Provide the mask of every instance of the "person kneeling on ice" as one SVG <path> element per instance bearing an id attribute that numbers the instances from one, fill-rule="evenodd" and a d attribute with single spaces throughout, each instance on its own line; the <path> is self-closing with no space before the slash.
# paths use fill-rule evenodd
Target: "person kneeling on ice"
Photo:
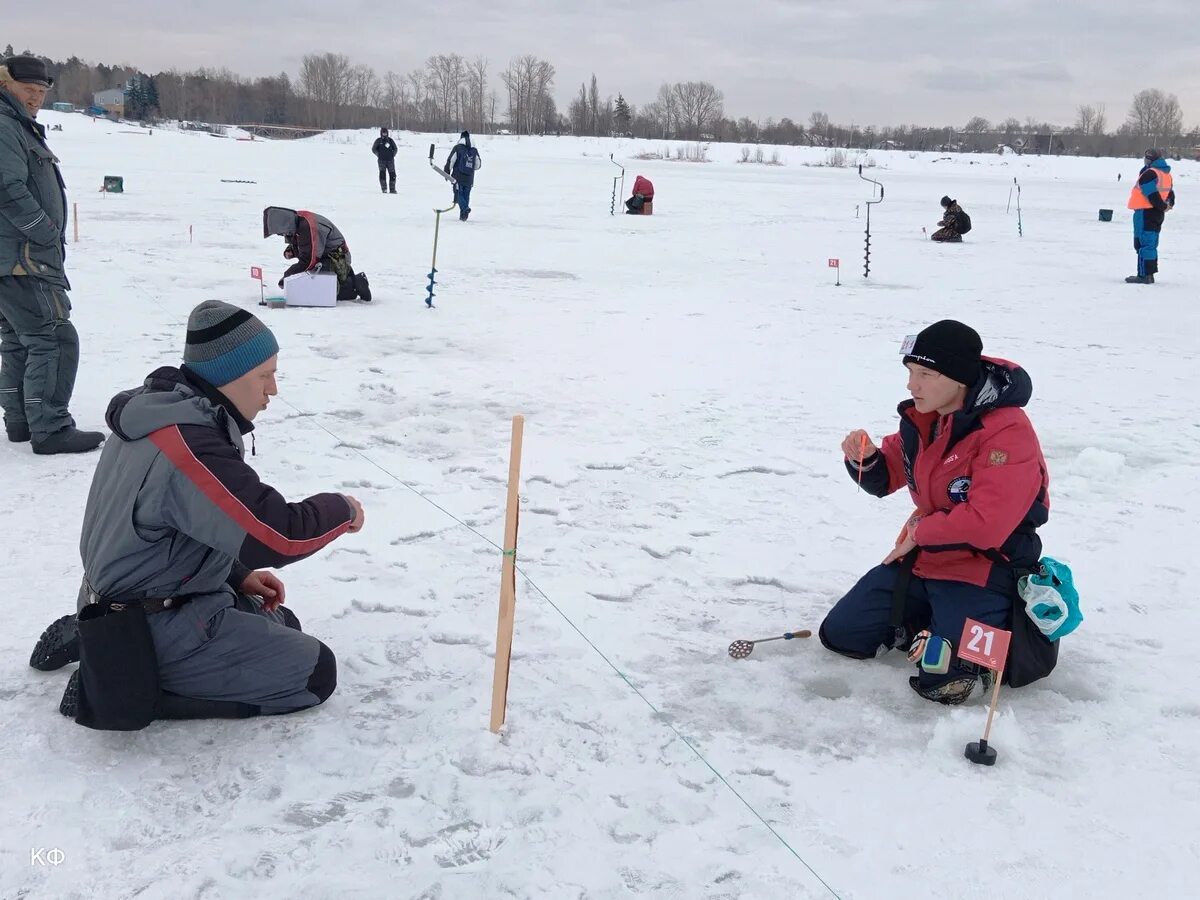
<path id="1" fill-rule="evenodd" d="M 1038 568 L 1042 544 L 1036 530 L 1049 519 L 1048 472 L 1037 436 L 1024 408 L 1033 393 L 1029 375 L 1015 363 L 982 356 L 981 337 L 964 323 L 943 319 L 905 343 L 903 360 L 912 397 L 899 405 L 900 428 L 876 448 L 864 430 L 852 431 L 842 442 L 848 472 L 867 492 L 882 498 L 906 486 L 916 507 L 893 551 L 836 603 L 818 630 L 824 647 L 854 659 L 873 658 L 880 648 L 908 650 L 924 630 L 940 638 L 945 658 L 909 679 L 911 687 L 924 698 L 947 704 L 964 703 L 977 683 L 976 669 L 953 654 L 967 618 L 1014 631 L 1013 612 L 1024 609 L 1016 591 L 1018 575 Z M 1026 650 L 1016 630 L 1009 659 Z M 1023 682 L 1048 674 L 1050 667 Z"/>
<path id="2" fill-rule="evenodd" d="M 227 303 L 210 299 L 190 313 L 182 366 L 158 368 L 138 388 L 120 393 L 108 404 L 107 421 L 113 433 L 96 467 L 85 510 L 80 544 L 84 573 L 76 617 L 64 616 L 45 630 L 29 663 L 40 670 L 53 670 L 83 657 L 62 698 L 60 712 L 89 727 L 131 730 L 163 718 L 235 718 L 291 712 L 322 704 L 336 689 L 336 661 L 328 646 L 301 631 L 299 620 L 286 608 L 284 583 L 262 567 L 277 568 L 304 559 L 344 534 L 362 530 L 365 512 L 355 497 L 326 492 L 292 504 L 262 480 L 244 457 L 244 435 L 253 431 L 252 421 L 276 393 L 277 339 L 254 314 Z"/>
<path id="3" fill-rule="evenodd" d="M 355 273 L 351 267 L 351 254 L 343 235 L 329 219 L 306 210 L 299 211 L 278 207 L 267 207 L 263 212 L 264 238 L 274 235 L 283 236 L 287 242 L 283 256 L 297 261 L 284 273 L 278 284 L 281 289 L 288 277 L 305 272 L 327 271 L 336 274 L 338 280 L 337 301 L 360 299 L 368 303 L 372 298 L 368 280 L 364 273 Z"/>
<path id="4" fill-rule="evenodd" d="M 627 214 L 640 215 L 644 213 L 645 204 L 654 200 L 654 188 L 649 179 L 639 175 L 635 179 L 632 196 L 625 202 Z"/>
<path id="5" fill-rule="evenodd" d="M 962 236 L 968 233 L 972 227 L 970 218 L 959 205 L 957 200 L 952 199 L 948 196 L 943 196 L 940 203 L 944 210 L 943 219 L 936 223 L 941 227 L 930 236 L 931 240 L 939 242 L 962 242 Z"/>

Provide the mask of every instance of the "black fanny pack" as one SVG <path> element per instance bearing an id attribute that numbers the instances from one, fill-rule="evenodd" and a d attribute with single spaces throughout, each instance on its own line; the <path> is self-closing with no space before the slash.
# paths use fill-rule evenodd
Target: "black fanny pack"
<path id="1" fill-rule="evenodd" d="M 101 599 L 85 605 L 76 618 L 80 644 L 79 692 L 76 723 L 98 730 L 138 730 L 153 722 L 160 693 L 157 657 L 147 619 L 148 613 L 168 608 L 162 600 L 110 601 Z"/>

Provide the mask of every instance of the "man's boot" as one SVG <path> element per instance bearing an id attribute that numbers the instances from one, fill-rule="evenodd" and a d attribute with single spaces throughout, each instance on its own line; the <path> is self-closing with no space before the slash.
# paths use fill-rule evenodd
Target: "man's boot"
<path id="1" fill-rule="evenodd" d="M 923 698 L 946 705 L 959 705 L 966 702 L 973 692 L 977 679 L 973 677 L 967 677 L 955 678 L 930 687 L 921 686 L 919 676 L 910 676 L 909 681 L 910 687 Z"/>
<path id="2" fill-rule="evenodd" d="M 12 424 L 5 422 L 5 428 L 9 442 L 20 443 L 31 441 L 31 434 L 27 423 L 12 423 Z"/>
<path id="3" fill-rule="evenodd" d="M 72 662 L 78 662 L 80 658 L 79 640 L 75 615 L 65 615 L 58 619 L 45 629 L 35 645 L 28 665 L 41 671 L 54 671 Z"/>
<path id="4" fill-rule="evenodd" d="M 1137 284 L 1155 284 L 1154 275 L 1132 275 L 1134 276 L 1129 276 L 1125 279 L 1126 283 Z"/>
<path id="5" fill-rule="evenodd" d="M 78 711 L 78 703 L 80 674 L 77 668 L 70 677 L 63 695 L 60 701 L 59 711 L 63 716 L 74 719 Z"/>
<path id="6" fill-rule="evenodd" d="M 103 433 L 99 432 L 83 431 L 73 427 L 67 427 L 44 438 L 33 441 L 32 449 L 35 454 L 44 455 L 89 452 L 98 448 L 105 438 Z"/>
<path id="7" fill-rule="evenodd" d="M 354 275 L 354 281 L 355 291 L 359 299 L 364 302 L 369 302 L 373 299 L 366 274 L 361 272 Z"/>

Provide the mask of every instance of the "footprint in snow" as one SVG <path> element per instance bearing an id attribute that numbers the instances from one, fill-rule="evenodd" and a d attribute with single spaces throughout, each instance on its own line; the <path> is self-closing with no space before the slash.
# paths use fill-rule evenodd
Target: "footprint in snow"
<path id="1" fill-rule="evenodd" d="M 734 587 L 753 586 L 773 587 L 791 594 L 798 594 L 802 593 L 802 589 L 794 585 L 790 585 L 775 577 L 757 576 L 752 575 L 734 582 Z"/>
<path id="2" fill-rule="evenodd" d="M 613 594 L 588 591 L 589 595 L 598 600 L 607 602 L 624 603 L 633 602 L 640 593 L 652 585 L 646 584 L 637 587 L 628 593 L 618 594 Z"/>
<path id="3" fill-rule="evenodd" d="M 659 560 L 669 559 L 675 555 L 680 554 L 691 555 L 693 551 L 692 548 L 685 546 L 677 546 L 665 551 L 659 551 L 644 544 L 641 549 L 653 558 Z"/>
<path id="4" fill-rule="evenodd" d="M 398 799 L 406 799 L 414 795 L 415 791 L 415 787 L 410 783 L 401 777 L 395 777 L 389 784 L 386 790 L 388 796 Z"/>
<path id="5" fill-rule="evenodd" d="M 494 852 L 505 843 L 505 836 L 484 834 L 479 823 L 469 821 L 451 826 L 438 833 L 438 837 L 443 848 L 433 856 L 437 864 L 443 868 L 456 868 L 486 861 L 491 858 Z"/>
<path id="6" fill-rule="evenodd" d="M 1200 705 L 1194 704 L 1183 704 L 1164 707 L 1161 714 L 1169 718 L 1185 718 L 1200 719 Z"/>
<path id="7" fill-rule="evenodd" d="M 435 532 L 429 531 L 422 531 L 414 534 L 401 536 L 394 539 L 390 542 L 393 546 L 413 543 L 429 539 L 435 536 Z"/>
<path id="8" fill-rule="evenodd" d="M 328 359 L 337 360 L 345 358 L 349 355 L 348 352 L 337 347 L 329 346 L 314 346 L 309 349 L 317 355 Z"/>
<path id="9" fill-rule="evenodd" d="M 728 472 L 718 476 L 720 478 L 726 478 L 738 475 L 751 474 L 767 474 L 781 476 L 789 476 L 795 473 L 793 470 L 786 470 L 763 466 L 752 466 L 754 467 L 744 468 Z"/>
<path id="10" fill-rule="evenodd" d="M 433 632 L 428 635 L 428 639 L 434 643 L 450 646 L 470 646 L 483 647 L 488 645 L 488 641 L 476 635 L 456 634 L 451 634 L 443 632 Z"/>
<path id="11" fill-rule="evenodd" d="M 315 828 L 344 818 L 346 814 L 346 808 L 344 804 L 339 802 L 332 802 L 322 806 L 311 804 L 295 804 L 288 808 L 283 816 L 284 822 L 303 828 Z"/>

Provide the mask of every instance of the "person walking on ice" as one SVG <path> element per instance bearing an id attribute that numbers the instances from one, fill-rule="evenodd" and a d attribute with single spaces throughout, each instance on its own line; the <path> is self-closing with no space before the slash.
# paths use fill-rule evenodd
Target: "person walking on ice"
<path id="1" fill-rule="evenodd" d="M 380 129 L 380 135 L 375 141 L 372 147 L 372 152 L 377 159 L 379 174 L 379 180 L 381 192 L 396 194 L 396 180 L 395 159 L 398 149 L 394 140 L 390 138 L 388 129 L 385 127 Z"/>
<path id="2" fill-rule="evenodd" d="M 481 168 L 481 159 L 478 149 L 472 145 L 469 132 L 463 131 L 460 135 L 460 142 L 451 150 L 444 167 L 444 171 L 451 176 L 454 187 L 454 199 L 460 209 L 460 221 L 466 221 L 471 211 L 470 200 L 475 173 Z"/>

